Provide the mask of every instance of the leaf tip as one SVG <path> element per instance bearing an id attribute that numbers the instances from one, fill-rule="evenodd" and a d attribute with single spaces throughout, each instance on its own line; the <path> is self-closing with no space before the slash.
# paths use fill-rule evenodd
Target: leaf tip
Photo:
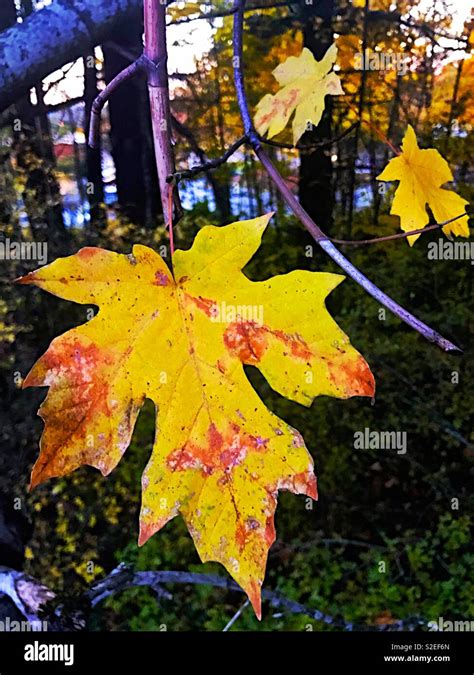
<path id="1" fill-rule="evenodd" d="M 33 468 L 31 473 L 30 480 L 28 488 L 28 492 L 32 492 L 35 488 L 47 479 L 47 476 L 42 476 L 42 468 L 37 468 L 37 462 Z"/>
<path id="2" fill-rule="evenodd" d="M 261 588 L 258 582 L 254 580 L 250 582 L 249 587 L 246 592 L 250 602 L 254 610 L 256 617 L 260 622 L 262 618 L 261 599 Z"/>
<path id="3" fill-rule="evenodd" d="M 275 215 L 276 211 L 271 211 L 264 214 L 264 215 L 260 217 L 262 230 L 263 229 L 265 229 L 268 223 L 274 215 Z"/>
<path id="4" fill-rule="evenodd" d="M 144 545 L 148 540 L 158 529 L 152 525 L 140 522 L 139 529 L 138 546 L 140 547 Z"/>
<path id="5" fill-rule="evenodd" d="M 26 285 L 31 284 L 36 282 L 36 272 L 34 271 L 30 272 L 25 275 L 13 279 L 13 283 L 21 285 Z"/>
<path id="6" fill-rule="evenodd" d="M 40 386 L 36 379 L 35 379 L 33 374 L 35 367 L 34 365 L 33 367 L 22 381 L 21 388 L 24 389 L 34 386 Z"/>

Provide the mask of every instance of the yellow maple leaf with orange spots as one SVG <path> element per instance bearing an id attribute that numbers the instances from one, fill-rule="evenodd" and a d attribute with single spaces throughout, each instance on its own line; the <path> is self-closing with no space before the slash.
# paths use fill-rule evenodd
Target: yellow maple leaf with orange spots
<path id="1" fill-rule="evenodd" d="M 254 120 L 255 126 L 260 135 L 266 134 L 269 139 L 283 131 L 294 111 L 294 116 L 292 125 L 294 146 L 311 124 L 317 126 L 321 119 L 325 106 L 325 95 L 344 95 L 339 78 L 334 72 L 330 72 L 336 60 L 337 54 L 337 47 L 334 43 L 327 51 L 321 61 L 317 61 L 309 49 L 304 48 L 299 56 L 291 56 L 274 70 L 273 74 L 282 87 L 275 95 L 267 94 L 258 103 Z"/>
<path id="2" fill-rule="evenodd" d="M 374 378 L 364 358 L 353 348 L 325 307 L 325 298 L 344 278 L 336 274 L 299 271 L 252 283 L 241 271 L 257 250 L 271 214 L 221 227 L 203 226 L 190 249 L 173 253 L 173 273 L 155 250 L 136 244 L 129 256 L 89 246 L 19 279 L 73 302 L 98 305 L 100 311 L 90 321 L 56 338 L 25 379 L 24 386 L 49 386 L 48 394 L 39 412 L 45 423 L 40 454 L 31 474 L 32 487 L 54 476 L 63 476 L 85 464 L 98 468 L 105 476 L 114 469 L 129 446 L 136 419 L 146 397 L 156 405 L 156 436 L 151 456 L 143 475 L 139 544 L 143 544 L 178 513 L 184 518 L 202 561 L 220 561 L 248 595 L 258 617 L 268 550 L 275 539 L 274 516 L 280 489 L 317 498 L 313 461 L 299 433 L 268 410 L 252 387 L 244 371 L 245 363 L 258 368 L 276 392 L 308 407 L 319 394 L 342 398 L 374 395 Z"/>

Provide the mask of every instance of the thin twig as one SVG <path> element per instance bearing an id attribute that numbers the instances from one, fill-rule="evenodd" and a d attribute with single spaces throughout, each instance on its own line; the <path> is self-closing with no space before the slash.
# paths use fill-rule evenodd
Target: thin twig
<path id="1" fill-rule="evenodd" d="M 356 246 L 365 245 L 376 244 L 389 241 L 402 239 L 434 230 L 442 228 L 446 225 L 466 216 L 468 214 L 464 213 L 443 222 L 432 224 L 428 224 L 421 228 L 415 230 L 379 237 L 361 240 L 350 240 L 338 239 L 330 237 L 326 238 L 335 244 Z"/>
<path id="2" fill-rule="evenodd" d="M 379 128 L 370 121 L 365 119 L 361 115 L 361 123 L 366 124 L 370 129 L 376 133 L 383 142 L 388 147 L 398 156 L 401 155 L 401 150 L 394 145 L 383 133 Z M 347 102 L 348 106 L 357 114 L 359 114 L 356 108 L 349 102 Z"/>
<path id="3" fill-rule="evenodd" d="M 234 53 L 233 60 L 235 85 L 240 112 L 244 127 L 244 131 L 248 137 L 255 153 L 285 201 L 321 248 L 352 278 L 368 293 L 402 320 L 428 340 L 436 344 L 444 350 L 462 352 L 457 346 L 418 319 L 397 303 L 374 284 L 340 252 L 311 218 L 295 197 L 272 162 L 263 149 L 252 122 L 246 94 L 243 73 L 243 13 L 245 5 L 245 0 L 234 0 L 234 6 L 237 10 L 234 14 L 233 39 L 233 47 Z"/>
<path id="4" fill-rule="evenodd" d="M 228 622 L 225 627 L 224 627 L 222 632 L 228 632 L 229 630 L 241 615 L 244 610 L 248 607 L 250 603 L 248 599 L 247 599 L 236 612 L 233 616 Z"/>
<path id="5" fill-rule="evenodd" d="M 173 220 L 176 222 L 181 213 L 179 195 L 176 185 L 172 186 L 172 194 L 170 199 L 170 187 L 166 177 L 174 172 L 174 160 L 171 141 L 171 120 L 168 83 L 166 34 L 166 6 L 159 0 L 144 0 L 144 12 L 145 44 L 143 54 L 118 74 L 96 98 L 92 104 L 89 141 L 90 147 L 96 147 L 100 131 L 100 114 L 108 98 L 122 83 L 141 71 L 146 71 L 150 103 L 154 146 L 162 209 L 165 221 L 170 233 L 170 244 L 173 248 L 173 238 L 172 234 Z M 173 212 L 173 202 L 175 207 Z"/>
<path id="6" fill-rule="evenodd" d="M 196 20 L 211 20 L 217 18 L 223 18 L 233 15 L 237 8 L 229 8 L 231 9 L 212 12 L 203 12 L 194 16 L 189 16 L 183 17 L 170 21 L 168 25 L 177 25 L 192 22 Z M 275 2 L 270 5 L 261 4 L 247 7 L 245 10 L 246 13 L 262 10 L 268 10 L 281 7 L 290 6 L 297 3 L 295 1 L 287 0 L 279 2 Z"/>
<path id="7" fill-rule="evenodd" d="M 284 143 L 265 138 L 260 135 L 258 135 L 261 142 L 274 147 L 293 150 L 306 151 L 328 147 L 340 141 L 347 136 L 361 124 L 358 120 L 353 123 L 345 130 L 338 135 L 319 142 L 308 144 L 302 144 L 298 143 L 295 145 L 288 143 Z"/>
<path id="8" fill-rule="evenodd" d="M 145 61 L 142 55 L 122 71 L 115 77 L 111 81 L 98 95 L 94 100 L 91 109 L 90 126 L 88 143 L 91 148 L 97 148 L 100 131 L 100 119 L 102 110 L 106 102 L 117 88 L 139 72 L 145 70 Z"/>
<path id="9" fill-rule="evenodd" d="M 201 164 L 191 168 L 191 169 L 181 171 L 168 175 L 166 179 L 168 183 L 176 184 L 182 180 L 187 178 L 191 178 L 201 173 L 209 171 L 217 168 L 223 164 L 248 140 L 246 136 L 243 136 L 236 141 L 235 141 L 221 157 L 211 160 L 206 161 Z"/>

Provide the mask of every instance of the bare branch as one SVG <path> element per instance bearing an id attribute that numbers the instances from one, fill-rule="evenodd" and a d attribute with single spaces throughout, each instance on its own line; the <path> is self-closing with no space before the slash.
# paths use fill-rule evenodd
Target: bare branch
<path id="1" fill-rule="evenodd" d="M 457 346 L 421 321 L 414 316 L 382 291 L 348 260 L 334 245 L 320 228 L 314 222 L 295 197 L 272 162 L 263 149 L 259 138 L 254 128 L 250 114 L 245 88 L 243 73 L 243 14 L 246 0 L 234 0 L 234 9 L 233 46 L 234 54 L 233 58 L 234 76 L 238 102 L 245 133 L 248 137 L 255 153 L 285 201 L 321 248 L 352 278 L 368 293 L 407 324 L 426 338 L 446 351 L 462 352 Z"/>
<path id="2" fill-rule="evenodd" d="M 174 160 L 171 142 L 171 118 L 168 85 L 166 33 L 166 6 L 158 0 L 144 0 L 145 45 L 143 54 L 118 74 L 96 98 L 92 104 L 89 138 L 89 145 L 93 148 L 97 146 L 100 129 L 100 114 L 107 100 L 121 84 L 140 72 L 146 72 L 150 102 L 153 138 L 161 201 L 165 222 L 170 227 L 170 245 L 173 250 L 172 229 L 174 215 L 176 221 L 181 213 L 178 189 L 167 181 L 167 177 L 174 172 Z M 130 57 L 130 53 L 126 51 L 125 56 Z"/>
<path id="3" fill-rule="evenodd" d="M 139 72 L 144 70 L 146 65 L 143 55 L 136 60 L 119 73 L 111 81 L 98 95 L 94 100 L 91 109 L 90 126 L 88 143 L 91 148 L 96 148 L 98 145 L 100 130 L 100 119 L 102 110 L 105 104 L 116 89 L 121 85 Z"/>
<path id="4" fill-rule="evenodd" d="M 230 146 L 226 152 L 220 157 L 212 160 L 208 160 L 190 169 L 173 173 L 167 177 L 167 182 L 173 184 L 177 183 L 182 180 L 187 178 L 191 178 L 201 173 L 210 171 L 217 168 L 228 161 L 229 158 L 248 140 L 246 136 L 242 136 Z"/>
<path id="5" fill-rule="evenodd" d="M 152 571 L 136 572 L 122 563 L 108 576 L 93 586 L 86 594 L 87 599 L 93 607 L 112 594 L 131 587 L 142 586 L 154 587 L 169 583 L 178 584 L 201 585 L 203 584 L 236 592 L 243 593 L 242 589 L 232 579 L 210 574 L 191 573 L 179 571 Z M 274 591 L 262 589 L 262 598 L 269 601 L 272 607 L 292 613 L 305 615 L 315 620 L 349 631 L 357 629 L 352 623 L 331 616 L 290 599 Z M 416 618 L 397 621 L 390 625 L 362 626 L 356 627 L 362 630 L 411 630 L 426 623 L 423 619 Z"/>
<path id="6" fill-rule="evenodd" d="M 345 130 L 339 134 L 328 139 L 319 142 L 308 144 L 303 144 L 297 143 L 296 146 L 288 143 L 283 143 L 262 137 L 260 134 L 258 136 L 261 142 L 274 147 L 285 149 L 298 150 L 301 152 L 328 147 L 340 141 L 347 136 L 352 133 L 352 131 L 360 126 L 360 121 L 358 120 L 353 123 Z"/>
<path id="7" fill-rule="evenodd" d="M 240 593 L 245 593 L 232 579 L 210 574 L 191 573 L 179 571 L 136 571 L 122 563 L 107 576 L 93 585 L 77 601 L 78 606 L 84 606 L 84 601 L 91 607 L 95 607 L 111 595 L 133 587 L 150 587 L 160 595 L 170 599 L 171 595 L 162 589 L 162 584 L 207 585 Z M 38 621 L 47 604 L 55 598 L 55 593 L 33 578 L 15 570 L 5 567 L 0 567 L 0 592 L 11 598 L 21 613 L 30 621 Z M 262 597 L 270 603 L 272 607 L 294 614 L 300 614 L 347 631 L 358 630 L 388 630 L 392 631 L 411 630 L 427 624 L 424 620 L 416 617 L 404 620 L 399 620 L 387 625 L 364 625 L 356 626 L 351 622 L 328 615 L 321 611 L 304 605 L 288 598 L 275 591 L 262 589 Z M 70 602 L 70 611 L 75 629 L 82 629 L 86 628 L 84 620 L 78 621 L 78 617 L 83 618 Z M 63 624 L 58 623 L 59 630 L 64 625 L 70 625 L 71 621 L 68 616 L 63 616 L 65 612 L 64 607 L 58 607 L 54 615 L 61 618 Z M 17 591 L 21 588 L 21 597 Z"/>
<path id="8" fill-rule="evenodd" d="M 203 12 L 194 16 L 187 16 L 170 21 L 168 25 L 175 25 L 192 22 L 196 20 L 211 20 L 217 18 L 224 18 L 230 16 L 236 12 L 235 7 L 228 10 L 222 10 L 214 12 Z M 288 6 L 294 4 L 298 4 L 294 1 L 288 0 L 282 0 L 284 1 L 255 5 L 244 8 L 246 13 L 262 10 L 271 9 Z"/>
<path id="9" fill-rule="evenodd" d="M 41 609 L 46 603 L 54 598 L 55 594 L 45 586 L 30 576 L 21 572 L 6 567 L 0 566 L 0 595 L 3 594 L 9 597 L 18 610 L 28 621 L 33 622 L 42 620 L 39 615 Z"/>
<path id="10" fill-rule="evenodd" d="M 442 228 L 446 225 L 466 216 L 468 214 L 464 213 L 445 221 L 432 224 L 428 224 L 422 228 L 405 232 L 398 233 L 390 235 L 362 240 L 350 240 L 338 239 L 330 237 L 327 237 L 329 241 L 342 245 L 348 245 L 355 246 L 375 244 L 395 240 L 403 239 L 412 236 L 426 233 L 426 232 Z"/>

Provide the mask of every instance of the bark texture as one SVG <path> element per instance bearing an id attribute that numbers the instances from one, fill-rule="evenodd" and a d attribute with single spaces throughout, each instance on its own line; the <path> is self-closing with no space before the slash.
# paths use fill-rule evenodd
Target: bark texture
<path id="1" fill-rule="evenodd" d="M 1 33 L 0 38 L 0 112 L 12 104 L 31 87 L 56 69 L 68 62 L 90 52 L 91 47 L 103 42 L 125 18 L 141 10 L 141 0 L 73 0 L 56 0 L 54 3 L 36 12 L 25 21 Z"/>

